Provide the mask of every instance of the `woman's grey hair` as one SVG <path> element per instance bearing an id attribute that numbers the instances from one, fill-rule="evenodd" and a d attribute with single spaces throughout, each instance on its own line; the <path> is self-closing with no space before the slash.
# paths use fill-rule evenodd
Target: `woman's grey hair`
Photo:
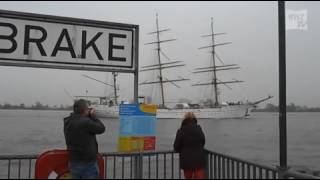
<path id="1" fill-rule="evenodd" d="M 78 114 L 82 114 L 85 110 L 89 108 L 89 105 L 87 101 L 83 99 L 79 99 L 81 100 L 76 100 L 73 107 L 74 113 Z"/>

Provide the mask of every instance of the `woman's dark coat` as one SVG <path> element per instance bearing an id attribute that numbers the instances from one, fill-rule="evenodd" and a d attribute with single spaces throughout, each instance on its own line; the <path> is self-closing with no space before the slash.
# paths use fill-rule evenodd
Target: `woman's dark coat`
<path id="1" fill-rule="evenodd" d="M 180 165 L 181 169 L 188 170 L 190 170 L 200 168 L 204 168 L 206 163 L 205 158 L 204 148 L 205 142 L 205 136 L 203 132 L 201 127 L 197 124 L 197 120 L 195 119 L 193 120 L 187 120 L 183 121 L 181 127 L 177 132 L 174 144 L 174 149 L 175 151 L 180 153 Z"/>

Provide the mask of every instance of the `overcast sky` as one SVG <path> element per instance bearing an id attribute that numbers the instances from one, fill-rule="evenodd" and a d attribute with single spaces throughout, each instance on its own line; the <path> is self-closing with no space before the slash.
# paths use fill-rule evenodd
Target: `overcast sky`
<path id="1" fill-rule="evenodd" d="M 208 80 L 206 77 L 196 76 L 191 73 L 194 68 L 208 66 L 210 65 L 210 54 L 205 50 L 198 50 L 199 47 L 211 44 L 209 40 L 199 36 L 210 33 L 210 18 L 214 17 L 214 26 L 215 32 L 225 32 L 229 34 L 217 38 L 217 42 L 232 41 L 230 45 L 217 48 L 218 55 L 223 59 L 225 64 L 236 63 L 242 68 L 229 73 L 225 72 L 219 73 L 218 78 L 223 81 L 235 79 L 246 81 L 244 83 L 232 85 L 232 90 L 225 87 L 220 88 L 221 97 L 222 101 L 253 101 L 271 95 L 276 96 L 270 102 L 277 104 L 278 100 L 278 70 L 277 3 L 273 2 L 12 2 L 1 2 L 0 5 L 1 9 L 71 17 L 136 24 L 140 25 L 140 65 L 150 65 L 155 59 L 153 47 L 142 45 L 155 39 L 147 33 L 155 30 L 155 15 L 158 11 L 160 28 L 170 28 L 171 31 L 163 35 L 162 39 L 175 38 L 179 40 L 164 45 L 163 50 L 173 60 L 181 60 L 186 63 L 187 67 L 169 71 L 165 76 L 172 79 L 181 76 L 191 79 L 191 82 L 179 83 L 180 89 L 170 85 L 166 86 L 166 101 L 175 101 L 180 98 L 186 98 L 194 100 L 207 97 L 208 89 L 192 88 L 190 84 Z M 71 104 L 73 100 L 65 94 L 65 90 L 74 95 L 85 95 L 87 90 L 89 95 L 103 95 L 108 89 L 103 85 L 80 76 L 86 74 L 104 81 L 108 80 L 107 73 L 28 68 L 0 67 L 0 104 L 7 102 L 17 104 L 24 102 L 31 105 L 37 101 L 52 105 Z M 320 90 L 319 79 L 320 57 L 318 45 L 320 41 L 320 24 L 318 20 L 320 16 L 320 2 L 287 2 L 287 9 L 308 11 L 308 31 L 287 31 L 287 75 L 288 103 L 295 103 L 301 105 L 320 106 Z M 119 77 L 122 98 L 132 98 L 133 76 L 126 74 Z M 141 88 L 140 95 L 150 93 L 151 88 Z M 147 80 L 147 74 L 140 74 L 141 81 Z"/>

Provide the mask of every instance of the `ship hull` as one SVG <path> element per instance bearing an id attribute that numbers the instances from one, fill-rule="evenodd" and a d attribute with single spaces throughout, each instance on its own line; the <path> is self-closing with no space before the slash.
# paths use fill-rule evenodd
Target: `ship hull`
<path id="1" fill-rule="evenodd" d="M 245 105 L 240 105 L 224 106 L 213 108 L 189 109 L 158 109 L 157 114 L 157 118 L 160 119 L 179 119 L 183 118 L 185 113 L 188 112 L 193 112 L 199 120 L 200 119 L 228 119 L 245 118 L 249 116 L 251 111 L 253 108 L 253 106 L 244 104 Z M 101 106 L 103 107 L 93 107 L 96 109 L 97 115 L 98 117 L 103 118 L 119 118 L 119 107 L 117 106 L 111 107 L 105 106 Z"/>
<path id="2" fill-rule="evenodd" d="M 113 106 L 111 107 L 107 106 L 102 105 L 93 107 L 96 111 L 96 113 L 97 117 L 102 118 L 119 118 L 119 106 Z"/>
<path id="3" fill-rule="evenodd" d="M 172 119 L 170 118 L 176 119 L 180 119 L 184 117 L 185 113 L 189 112 L 193 112 L 198 119 L 227 119 L 244 118 L 249 116 L 252 109 L 252 106 L 246 105 L 234 105 L 232 106 L 224 106 L 216 108 L 211 108 L 191 109 L 175 109 L 171 110 L 165 109 L 159 109 L 157 113 L 157 118 L 160 119 Z"/>

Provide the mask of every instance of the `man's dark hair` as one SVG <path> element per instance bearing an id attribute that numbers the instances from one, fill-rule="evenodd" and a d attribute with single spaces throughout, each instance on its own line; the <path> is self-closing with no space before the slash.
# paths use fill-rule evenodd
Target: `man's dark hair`
<path id="1" fill-rule="evenodd" d="M 87 101 L 83 99 L 79 99 L 81 100 L 76 100 L 73 107 L 74 113 L 78 114 L 82 114 L 88 107 L 89 109 L 89 105 Z"/>

